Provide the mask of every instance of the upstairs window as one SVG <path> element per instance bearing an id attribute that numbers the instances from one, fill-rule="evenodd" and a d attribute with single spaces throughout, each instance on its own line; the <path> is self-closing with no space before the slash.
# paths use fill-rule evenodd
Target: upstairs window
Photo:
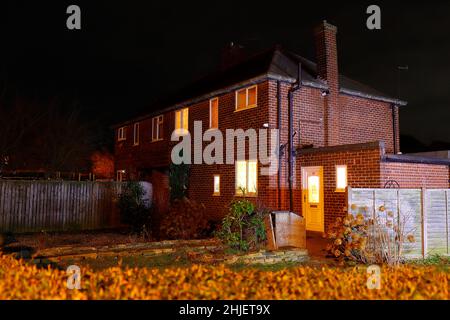
<path id="1" fill-rule="evenodd" d="M 242 110 L 255 107 L 257 106 L 257 85 L 249 87 L 236 91 L 236 111 Z"/>
<path id="2" fill-rule="evenodd" d="M 215 98 L 210 100 L 210 129 L 218 129 L 218 109 L 219 99 L 217 98 Z"/>
<path id="3" fill-rule="evenodd" d="M 256 196 L 257 192 L 257 161 L 236 161 L 236 195 L 241 196 Z"/>
<path id="4" fill-rule="evenodd" d="M 185 108 L 180 110 L 175 111 L 175 129 L 177 134 L 180 135 L 187 134 L 188 130 L 188 126 L 189 120 L 188 122 L 189 112 L 189 108 Z"/>
<path id="5" fill-rule="evenodd" d="M 134 126 L 134 128 L 133 133 L 134 131 L 133 145 L 135 146 L 139 145 L 139 129 L 140 125 L 139 123 L 135 123 Z"/>
<path id="6" fill-rule="evenodd" d="M 126 127 L 122 127 L 118 129 L 118 141 L 122 141 L 126 140 Z"/>
<path id="7" fill-rule="evenodd" d="M 152 141 L 159 141 L 163 140 L 163 115 L 162 115 L 152 118 Z"/>

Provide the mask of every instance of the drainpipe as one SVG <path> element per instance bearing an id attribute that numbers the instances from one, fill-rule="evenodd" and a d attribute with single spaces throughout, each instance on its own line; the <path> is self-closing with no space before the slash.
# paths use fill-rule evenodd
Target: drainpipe
<path id="1" fill-rule="evenodd" d="M 281 136 L 280 138 L 281 124 L 281 103 L 282 99 L 281 92 L 281 83 L 278 79 L 277 84 L 277 120 L 278 122 L 277 127 L 279 131 L 278 138 L 278 165 L 277 186 L 277 205 L 278 209 L 281 209 L 281 169 L 282 155 L 280 151 L 280 142 Z"/>
<path id="2" fill-rule="evenodd" d="M 301 89 L 301 84 L 302 80 L 301 75 L 301 63 L 298 64 L 298 75 L 296 83 L 293 84 L 289 90 L 288 95 L 288 99 L 289 127 L 289 132 L 288 136 L 289 142 L 288 153 L 289 181 L 289 208 L 290 212 L 293 212 L 294 203 L 293 200 L 293 178 L 294 152 L 295 154 L 293 141 L 294 137 L 293 126 L 293 96 L 295 92 Z"/>
<path id="3" fill-rule="evenodd" d="M 393 129 L 394 149 L 394 154 L 397 154 L 399 151 L 397 145 L 397 126 L 397 122 L 396 105 L 394 104 L 391 105 L 392 113 Z"/>

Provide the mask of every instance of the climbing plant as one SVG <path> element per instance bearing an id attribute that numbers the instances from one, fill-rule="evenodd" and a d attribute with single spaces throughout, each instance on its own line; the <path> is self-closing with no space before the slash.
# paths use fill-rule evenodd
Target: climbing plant
<path id="1" fill-rule="evenodd" d="M 169 179 L 170 193 L 170 197 L 171 203 L 178 199 L 182 199 L 187 196 L 187 192 L 189 184 L 190 166 L 186 164 L 174 165 L 176 164 L 171 164 L 170 168 Z"/>

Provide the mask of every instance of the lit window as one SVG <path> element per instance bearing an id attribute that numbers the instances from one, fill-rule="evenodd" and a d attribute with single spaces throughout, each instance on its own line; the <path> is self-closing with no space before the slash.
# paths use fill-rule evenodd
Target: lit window
<path id="1" fill-rule="evenodd" d="M 246 88 L 236 91 L 236 111 L 241 110 L 249 108 L 256 107 L 257 103 L 257 86 L 254 86 Z"/>
<path id="2" fill-rule="evenodd" d="M 122 127 L 118 129 L 118 141 L 122 141 L 126 140 L 126 127 Z"/>
<path id="3" fill-rule="evenodd" d="M 218 129 L 218 105 L 219 101 L 218 98 L 216 98 L 210 100 L 210 129 Z"/>
<path id="4" fill-rule="evenodd" d="M 309 176 L 308 179 L 308 199 L 309 203 L 314 204 L 316 204 L 320 203 L 320 177 L 318 176 Z"/>
<path id="5" fill-rule="evenodd" d="M 163 139 L 163 115 L 162 115 L 152 118 L 152 141 L 159 141 Z"/>
<path id="6" fill-rule="evenodd" d="M 133 144 L 136 145 L 134 146 L 139 145 L 139 123 L 135 123 L 134 126 L 134 135 Z"/>
<path id="7" fill-rule="evenodd" d="M 236 195 L 256 195 L 257 191 L 257 161 L 236 161 Z"/>
<path id="8" fill-rule="evenodd" d="M 346 189 L 348 184 L 347 179 L 347 166 L 343 165 L 338 165 L 340 166 L 336 166 L 336 191 L 339 192 L 345 192 Z"/>
<path id="9" fill-rule="evenodd" d="M 219 175 L 215 175 L 214 178 L 214 191 L 213 195 L 220 195 L 220 177 Z"/>
<path id="10" fill-rule="evenodd" d="M 177 134 L 180 135 L 187 134 L 188 130 L 188 118 L 189 114 L 188 112 L 188 108 L 186 108 L 179 110 L 175 111 L 175 129 Z"/>

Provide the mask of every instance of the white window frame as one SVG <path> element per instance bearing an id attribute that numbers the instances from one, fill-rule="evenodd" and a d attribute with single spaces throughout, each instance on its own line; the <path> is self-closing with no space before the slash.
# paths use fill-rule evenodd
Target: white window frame
<path id="1" fill-rule="evenodd" d="M 213 196 L 220 196 L 221 186 L 221 176 L 219 174 L 215 174 L 213 177 Z M 218 191 L 214 190 L 216 189 L 216 178 L 218 178 Z"/>
<path id="2" fill-rule="evenodd" d="M 337 165 L 336 164 L 335 169 L 336 187 L 335 192 L 337 192 L 341 193 L 345 192 L 348 185 L 348 169 L 347 165 Z M 345 187 L 343 188 L 339 186 L 339 182 L 338 180 L 339 176 L 338 173 L 339 169 L 345 169 Z"/>
<path id="3" fill-rule="evenodd" d="M 160 125 L 164 125 L 164 115 L 158 115 L 160 116 L 153 117 L 152 120 L 152 142 L 161 141 L 163 140 L 163 136 L 159 129 L 160 127 Z M 156 136 L 155 133 L 155 129 L 156 131 Z"/>
<path id="4" fill-rule="evenodd" d="M 209 129 L 215 130 L 213 129 L 218 129 L 219 125 L 219 98 L 217 97 L 209 100 L 209 115 L 210 113 L 209 122 Z M 212 105 L 213 101 L 217 101 L 217 128 L 213 128 L 212 125 L 212 113 L 211 108 L 212 110 Z"/>
<path id="5" fill-rule="evenodd" d="M 126 139 L 126 127 L 124 126 L 119 128 L 118 129 L 118 141 L 125 141 Z"/>
<path id="6" fill-rule="evenodd" d="M 236 161 L 235 164 L 235 195 L 241 197 L 245 195 L 242 192 L 238 187 L 238 172 L 237 167 L 238 169 L 237 163 L 240 162 L 245 162 L 246 164 L 246 190 L 245 197 L 256 197 L 258 193 L 258 161 L 256 160 L 243 160 L 241 161 Z M 250 193 L 249 191 L 248 193 L 249 187 L 249 164 L 251 163 L 256 163 L 256 174 L 255 176 L 256 180 L 256 184 L 255 188 L 256 188 L 255 192 Z"/>
<path id="7" fill-rule="evenodd" d="M 186 108 L 182 108 L 177 110 L 175 110 L 175 120 L 174 118 L 175 124 L 175 131 L 176 135 L 180 136 L 185 135 L 189 133 L 189 127 L 185 128 L 183 127 L 184 119 L 184 112 L 186 109 L 187 117 L 187 126 L 189 126 L 189 109 L 187 106 Z M 180 128 L 177 128 L 177 113 L 180 113 Z"/>
<path id="8" fill-rule="evenodd" d="M 140 133 L 140 123 L 138 122 L 133 125 L 133 144 L 134 146 L 138 146 L 140 141 L 139 137 Z"/>
<path id="9" fill-rule="evenodd" d="M 235 112 L 236 112 L 253 108 L 257 107 L 258 101 L 258 87 L 257 85 L 253 85 L 248 87 L 239 89 L 235 91 Z M 238 93 L 242 91 L 245 90 L 246 92 L 246 106 L 242 108 L 238 108 Z M 255 89 L 255 104 L 251 105 L 249 105 L 249 96 L 248 91 L 252 89 Z"/>

